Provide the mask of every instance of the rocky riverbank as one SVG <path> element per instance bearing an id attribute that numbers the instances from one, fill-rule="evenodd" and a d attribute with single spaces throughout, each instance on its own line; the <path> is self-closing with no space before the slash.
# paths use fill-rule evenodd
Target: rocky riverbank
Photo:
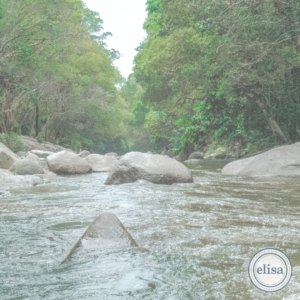
<path id="1" fill-rule="evenodd" d="M 174 159 L 164 155 L 135 152 L 128 153 L 124 156 L 120 157 L 115 153 L 110 152 L 104 155 L 96 154 L 92 154 L 88 151 L 82 151 L 78 153 L 60 146 L 49 143 L 40 144 L 36 139 L 27 137 L 21 137 L 25 148 L 29 152 L 21 151 L 16 154 L 0 142 L 0 179 L 3 179 L 0 185 L 4 188 L 8 188 L 12 186 L 27 185 L 35 185 L 45 183 L 51 181 L 58 175 L 74 175 L 85 174 L 93 172 L 110 172 L 106 184 L 118 184 L 134 182 L 140 179 L 144 179 L 157 184 L 165 184 L 194 182 L 190 172 L 186 166 Z"/>
<path id="2" fill-rule="evenodd" d="M 202 152 L 197 151 L 190 154 L 187 160 L 181 163 L 179 157 L 170 158 L 167 153 L 159 154 L 132 152 L 120 157 L 115 153 L 108 153 L 104 155 L 90 153 L 89 151 L 83 151 L 76 153 L 70 149 L 66 149 L 61 146 L 48 143 L 40 144 L 36 139 L 27 137 L 20 137 L 28 152 L 23 151 L 16 154 L 0 142 L 0 185 L 1 189 L 19 186 L 34 185 L 46 183 L 55 179 L 57 175 L 74 175 L 85 174 L 93 172 L 109 172 L 105 185 L 113 185 L 134 182 L 141 179 L 157 184 L 189 183 L 193 182 L 193 178 L 188 168 L 196 164 L 200 164 L 207 160 L 227 158 L 225 150 L 220 148 L 215 153 L 208 155 Z M 287 176 L 300 175 L 300 142 L 292 145 L 278 147 L 248 158 L 233 161 L 224 167 L 222 171 L 223 175 L 250 176 Z"/>

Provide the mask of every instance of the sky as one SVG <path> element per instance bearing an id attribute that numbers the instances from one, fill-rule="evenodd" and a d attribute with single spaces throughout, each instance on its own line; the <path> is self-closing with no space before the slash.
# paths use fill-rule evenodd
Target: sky
<path id="1" fill-rule="evenodd" d="M 89 9 L 99 12 L 101 18 L 104 22 L 103 26 L 105 32 L 110 32 L 114 35 L 105 40 L 108 50 L 113 48 L 119 51 L 123 57 L 115 61 L 114 64 L 119 70 L 123 76 L 127 78 L 130 73 L 132 73 L 133 63 L 134 56 L 138 53 L 135 50 L 146 36 L 146 32 L 143 29 L 143 24 L 147 16 L 146 7 L 146 0 L 84 0 Z"/>

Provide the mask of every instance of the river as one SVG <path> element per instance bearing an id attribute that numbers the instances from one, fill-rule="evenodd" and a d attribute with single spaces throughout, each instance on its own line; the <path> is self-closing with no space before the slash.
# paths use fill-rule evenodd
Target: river
<path id="1" fill-rule="evenodd" d="M 82 176 L 58 177 L 52 183 L 29 188 L 13 189 L 0 195 L 0 300 L 15 299 L 61 299 L 65 300 L 120 299 L 212 299 L 300 299 L 300 178 L 242 178 L 222 176 L 220 171 L 227 161 L 207 161 L 192 168 L 194 184 L 157 185 L 144 181 L 116 186 L 105 186 L 106 173 L 95 173 Z M 79 249 L 71 261 L 65 264 L 60 264 L 91 222 L 104 211 L 115 213 L 142 249 L 106 250 L 86 252 Z M 293 275 L 289 284 L 283 289 L 275 293 L 262 292 L 253 286 L 248 277 L 248 265 L 251 258 L 256 252 L 267 247 L 275 247 L 285 252 L 293 264 Z"/>

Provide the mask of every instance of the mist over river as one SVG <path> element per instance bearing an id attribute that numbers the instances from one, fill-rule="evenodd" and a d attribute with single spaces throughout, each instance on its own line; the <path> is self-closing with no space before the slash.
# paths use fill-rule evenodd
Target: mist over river
<path id="1" fill-rule="evenodd" d="M 13 189 L 0 195 L 0 300 L 17 299 L 70 299 L 74 300 L 111 299 L 213 299 L 300 299 L 300 177 L 244 178 L 222 175 L 220 170 L 229 161 L 205 161 L 191 167 L 195 183 L 167 185 L 157 185 L 144 181 L 116 186 L 104 186 L 108 173 L 95 173 L 81 176 L 58 177 L 51 183 L 34 187 Z M 115 213 L 141 248 L 99 250 L 80 248 L 68 263 L 60 264 L 92 221 L 103 212 Z M 248 263 L 257 251 L 267 247 L 279 248 L 288 255 L 293 266 L 293 275 L 289 284 L 279 292 L 273 293 L 262 292 L 253 286 L 248 277 Z"/>

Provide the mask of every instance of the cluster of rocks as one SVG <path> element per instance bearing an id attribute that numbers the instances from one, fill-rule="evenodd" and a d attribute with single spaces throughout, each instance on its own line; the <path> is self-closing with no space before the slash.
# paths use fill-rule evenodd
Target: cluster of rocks
<path id="1" fill-rule="evenodd" d="M 92 154 L 88 151 L 83 151 L 78 154 L 68 149 L 55 148 L 55 145 L 51 146 L 56 152 L 41 149 L 45 149 L 45 144 L 41 146 L 31 138 L 26 139 L 30 144 L 30 148 L 35 147 L 39 149 L 32 149 L 27 152 L 22 152 L 14 153 L 4 145 L 0 143 L 0 172 L 7 180 L 8 176 L 12 181 L 19 176 L 27 176 L 27 181 L 30 177 L 33 184 L 37 184 L 50 181 L 58 175 L 68 175 L 85 174 L 93 172 L 109 172 L 105 185 L 112 185 L 134 182 L 141 179 L 157 184 L 189 183 L 193 181 L 192 175 L 186 166 L 174 159 L 166 155 L 160 155 L 147 153 L 131 152 L 121 157 L 115 153 L 111 152 L 104 155 L 96 154 Z"/>
<path id="2" fill-rule="evenodd" d="M 33 152 L 35 151 L 31 151 L 27 153 L 18 153 L 21 155 L 19 156 L 14 153 L 2 143 L 0 143 L 0 186 L 4 187 L 8 187 L 18 185 L 34 185 L 49 181 L 53 179 L 57 175 L 49 171 L 48 165 L 45 158 L 43 156 L 44 154 L 40 157 Z"/>

